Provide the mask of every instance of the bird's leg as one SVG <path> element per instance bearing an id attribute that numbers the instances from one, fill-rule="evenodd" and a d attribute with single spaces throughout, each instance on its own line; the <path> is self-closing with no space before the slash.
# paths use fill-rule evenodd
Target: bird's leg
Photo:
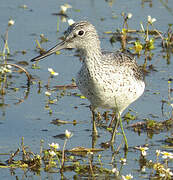
<path id="1" fill-rule="evenodd" d="M 115 115 L 117 114 L 115 113 L 113 121 L 115 122 L 115 124 L 113 130 L 113 131 L 110 142 L 113 143 L 115 140 L 115 136 L 117 132 L 117 127 L 118 129 L 120 119 L 119 116 Z M 111 120 L 111 122 L 112 122 L 112 121 Z"/>
<path id="2" fill-rule="evenodd" d="M 98 131 L 97 133 L 96 124 L 95 113 L 95 109 L 91 104 L 90 109 L 92 113 L 92 130 L 93 134 L 95 137 L 98 136 Z"/>
<path id="3" fill-rule="evenodd" d="M 109 128 L 111 128 L 113 123 L 116 124 L 118 120 L 117 116 L 118 118 L 120 113 L 121 114 L 121 112 L 119 112 L 119 109 L 116 101 L 116 97 L 115 99 L 115 109 L 114 107 L 113 112 L 112 119 L 108 127 Z M 115 126 L 114 127 L 115 129 Z"/>
<path id="4" fill-rule="evenodd" d="M 114 121 L 115 123 L 116 118 L 115 120 L 116 116 L 116 113 L 113 112 L 112 118 L 110 123 L 108 127 L 109 128 L 111 128 L 113 123 Z"/>
<path id="5" fill-rule="evenodd" d="M 93 125 L 92 130 L 94 135 L 97 136 L 98 136 L 98 133 L 96 127 L 95 115 L 95 111 L 92 109 L 91 108 L 92 114 L 92 123 Z"/>
<path id="6" fill-rule="evenodd" d="M 125 150 L 128 150 L 128 144 L 126 136 L 124 130 L 122 122 L 121 114 L 119 112 L 115 117 L 116 122 L 114 127 L 112 136 L 110 142 L 112 144 L 113 144 L 115 140 L 115 136 L 117 132 L 117 129 L 120 123 L 121 131 L 122 129 L 122 134 L 124 139 L 125 145 Z"/>

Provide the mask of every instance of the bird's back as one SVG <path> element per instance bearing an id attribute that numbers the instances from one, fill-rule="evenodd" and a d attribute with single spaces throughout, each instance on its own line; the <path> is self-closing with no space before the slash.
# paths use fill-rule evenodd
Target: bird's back
<path id="1" fill-rule="evenodd" d="M 126 71 L 132 72 L 132 74 L 130 74 L 136 78 L 136 80 L 142 81 L 144 80 L 143 71 L 142 73 L 142 68 L 137 64 L 136 60 L 133 55 L 129 52 L 120 52 L 122 51 L 110 52 L 105 51 L 101 54 L 103 54 L 103 61 L 110 66 L 114 67 L 115 71 L 120 71 L 120 67 Z"/>

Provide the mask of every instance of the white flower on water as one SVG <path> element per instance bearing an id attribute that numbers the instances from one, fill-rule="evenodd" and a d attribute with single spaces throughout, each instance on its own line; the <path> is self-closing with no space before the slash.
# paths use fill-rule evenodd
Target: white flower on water
<path id="1" fill-rule="evenodd" d="M 56 153 L 52 150 L 49 151 L 50 156 L 52 156 L 52 157 L 56 155 Z"/>
<path id="2" fill-rule="evenodd" d="M 169 176 L 173 176 L 173 172 L 169 169 L 171 168 L 164 169 L 166 168 L 161 168 L 160 171 L 159 176 L 162 177 Z"/>
<path id="3" fill-rule="evenodd" d="M 141 172 L 145 173 L 143 172 L 146 172 L 146 166 L 142 166 L 141 171 Z"/>
<path id="4" fill-rule="evenodd" d="M 48 70 L 52 76 L 57 76 L 59 74 L 52 69 L 53 68 L 48 68 Z"/>
<path id="5" fill-rule="evenodd" d="M 127 16 L 128 19 L 131 19 L 133 15 L 131 14 L 133 13 L 128 13 Z"/>
<path id="6" fill-rule="evenodd" d="M 171 168 L 167 168 L 166 170 L 165 168 L 165 173 L 170 176 L 173 176 L 173 172 L 169 169 Z"/>
<path id="7" fill-rule="evenodd" d="M 72 6 L 68 4 L 63 4 L 65 5 L 61 5 L 60 8 L 62 13 L 64 13 L 68 10 L 66 9 L 72 8 Z"/>
<path id="8" fill-rule="evenodd" d="M 11 73 L 12 71 L 10 69 L 6 68 L 4 68 L 4 71 L 8 73 Z"/>
<path id="9" fill-rule="evenodd" d="M 144 147 L 138 146 L 140 147 L 134 147 L 137 149 L 141 151 L 141 155 L 144 156 L 146 156 L 147 152 L 146 154 L 146 150 L 150 149 L 148 147 Z"/>
<path id="10" fill-rule="evenodd" d="M 67 139 L 71 138 L 73 135 L 73 133 L 69 132 L 71 131 L 65 130 L 65 135 Z"/>
<path id="11" fill-rule="evenodd" d="M 70 19 L 69 18 L 68 23 L 70 26 L 76 22 L 72 19 Z"/>
<path id="12" fill-rule="evenodd" d="M 123 174 L 122 176 L 122 180 L 129 180 L 133 178 L 134 177 L 130 174 L 129 174 L 125 176 Z"/>
<path id="13" fill-rule="evenodd" d="M 52 143 L 48 145 L 50 146 L 49 147 L 59 150 L 57 149 L 60 149 L 60 147 L 58 143 Z"/>
<path id="14" fill-rule="evenodd" d="M 11 19 L 8 21 L 8 26 L 10 26 L 14 25 L 15 21 Z"/>
<path id="15" fill-rule="evenodd" d="M 50 95 L 51 97 L 51 93 L 47 91 L 46 90 L 45 95 L 49 97 Z"/>
<path id="16" fill-rule="evenodd" d="M 113 168 L 112 171 L 112 173 L 116 174 L 116 176 L 119 176 L 119 171 L 115 168 Z"/>
<path id="17" fill-rule="evenodd" d="M 7 68 L 10 69 L 13 67 L 11 65 L 7 65 Z"/>
<path id="18" fill-rule="evenodd" d="M 93 155 L 94 153 L 90 151 L 88 151 L 87 154 L 89 156 Z"/>
<path id="19" fill-rule="evenodd" d="M 120 158 L 120 162 L 125 165 L 127 161 L 125 158 Z"/>
<path id="20" fill-rule="evenodd" d="M 156 150 L 156 156 L 159 156 L 161 152 L 160 150 Z"/>
<path id="21" fill-rule="evenodd" d="M 12 66 L 10 65 L 4 65 L 6 66 L 1 66 L 0 69 L 0 73 L 4 74 L 5 73 L 11 73 L 13 71 L 11 70 Z"/>
<path id="22" fill-rule="evenodd" d="M 155 18 L 151 18 L 150 14 L 148 17 L 148 23 L 152 24 L 157 20 Z"/>
<path id="23" fill-rule="evenodd" d="M 167 158 L 172 159 L 173 159 L 173 153 L 168 152 L 164 151 L 160 153 L 164 156 L 161 157 L 164 159 L 169 159 Z"/>

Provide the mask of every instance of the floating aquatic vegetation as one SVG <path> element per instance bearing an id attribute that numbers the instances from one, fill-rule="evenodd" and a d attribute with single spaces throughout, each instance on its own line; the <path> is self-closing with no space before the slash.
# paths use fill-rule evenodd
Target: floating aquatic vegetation
<path id="1" fill-rule="evenodd" d="M 143 68 L 144 72 L 148 72 L 147 68 L 147 64 L 148 60 L 151 61 L 154 55 L 155 55 L 153 49 L 154 51 L 157 45 L 158 48 L 162 47 L 162 49 L 160 49 L 160 53 L 165 54 L 164 56 L 167 61 L 168 65 L 170 62 L 170 56 L 173 52 L 172 44 L 173 40 L 172 25 L 171 23 L 168 28 L 167 34 L 164 33 L 158 30 L 155 25 L 156 19 L 148 15 L 147 19 L 147 23 L 144 25 L 141 21 L 140 24 L 141 28 L 140 30 L 134 29 L 129 27 L 129 19 L 133 17 L 131 13 L 124 13 L 124 12 L 121 14 L 123 18 L 123 22 L 122 29 L 117 29 L 116 32 L 112 33 L 111 31 L 107 31 L 104 33 L 113 35 L 109 38 L 111 43 L 115 43 L 116 41 L 120 41 L 122 51 L 128 51 L 132 50 L 132 53 L 138 56 L 138 57 L 144 55 L 144 59 Z M 149 67 L 151 65 L 148 65 L 148 69 Z"/>
<path id="2" fill-rule="evenodd" d="M 102 156 L 100 153 L 105 149 L 93 148 L 75 147 L 71 149 L 66 149 L 66 145 L 72 133 L 67 129 L 64 134 L 64 144 L 62 148 L 58 143 L 54 142 L 48 144 L 48 148 L 44 148 L 44 142 L 42 139 L 40 142 L 40 153 L 34 153 L 29 146 L 24 145 L 24 137 L 21 141 L 21 146 L 15 151 L 10 156 L 8 160 L 4 162 L 1 161 L 0 168 L 13 168 L 14 170 L 18 168 L 23 169 L 27 174 L 27 170 L 38 174 L 39 175 L 42 171 L 54 173 L 59 173 L 64 177 L 66 172 L 72 172 L 78 176 L 85 176 L 95 178 L 103 177 L 107 177 L 121 179 L 125 180 L 134 178 L 131 172 L 125 175 L 121 172 L 124 166 L 128 166 L 129 161 L 125 158 L 119 157 L 118 154 L 113 155 L 116 156 L 116 161 L 114 162 L 115 157 L 111 160 L 110 165 L 113 168 L 104 167 L 107 163 L 105 164 L 102 160 Z M 172 180 L 173 172 L 169 166 L 169 162 L 173 159 L 173 153 L 166 151 L 156 150 L 155 154 L 152 155 L 154 159 L 153 160 L 147 159 L 147 155 L 146 151 L 150 152 L 150 148 L 146 146 L 138 146 L 134 148 L 134 152 L 136 149 L 140 150 L 141 154 L 139 158 L 136 159 L 139 164 L 141 172 L 145 173 L 146 178 L 165 178 L 168 180 Z M 95 157 L 96 159 L 95 161 L 91 160 Z"/>
<path id="3" fill-rule="evenodd" d="M 15 22 L 11 17 L 8 22 L 8 23 L 5 34 L 3 37 L 4 45 L 3 49 L 0 53 L 0 93 L 1 97 L 2 105 L 5 104 L 5 96 L 11 94 L 11 92 L 17 92 L 20 90 L 19 85 L 17 88 L 17 83 L 14 84 L 16 78 L 15 77 L 16 74 L 20 75 L 24 72 L 27 78 L 26 85 L 27 83 L 27 90 L 24 92 L 25 94 L 23 98 L 17 98 L 16 96 L 16 102 L 13 104 L 19 104 L 23 102 L 28 96 L 28 91 L 31 81 L 31 76 L 26 69 L 19 65 L 12 63 L 9 62 L 9 56 L 11 56 L 12 55 L 10 51 L 10 49 L 8 45 L 8 36 L 9 30 L 15 23 Z"/>

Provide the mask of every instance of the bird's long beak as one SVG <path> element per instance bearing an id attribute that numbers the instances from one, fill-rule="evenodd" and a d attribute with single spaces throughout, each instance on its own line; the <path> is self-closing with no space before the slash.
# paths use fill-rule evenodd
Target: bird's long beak
<path id="1" fill-rule="evenodd" d="M 32 59 L 31 58 L 31 62 L 38 61 L 41 59 L 42 59 L 54 53 L 59 50 L 67 48 L 67 46 L 65 45 L 67 45 L 66 41 L 63 41 L 61 42 L 52 48 L 47 51 L 43 54 L 36 57 Z"/>

